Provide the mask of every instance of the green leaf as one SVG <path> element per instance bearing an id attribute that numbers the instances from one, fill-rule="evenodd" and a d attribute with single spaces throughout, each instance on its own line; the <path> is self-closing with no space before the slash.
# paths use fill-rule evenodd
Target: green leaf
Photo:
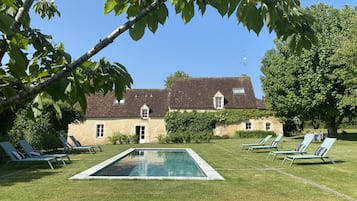
<path id="1" fill-rule="evenodd" d="M 230 17 L 234 12 L 237 8 L 237 6 L 240 1 L 241 0 L 230 0 L 228 11 L 228 17 Z"/>
<path id="2" fill-rule="evenodd" d="M 133 29 L 131 29 L 130 28 L 129 33 L 132 39 L 136 41 L 140 40 L 143 36 L 145 31 L 146 24 L 143 18 L 142 20 L 141 20 L 134 25 Z"/>
<path id="3" fill-rule="evenodd" d="M 187 23 L 193 18 L 194 14 L 194 5 L 193 1 L 188 1 L 190 2 L 186 3 L 184 9 L 182 11 L 182 18 L 185 24 L 186 23 Z"/>
<path id="4" fill-rule="evenodd" d="M 122 1 L 122 3 L 118 4 L 114 7 L 115 13 L 116 16 L 120 15 L 124 13 L 128 10 L 129 4 L 127 3 L 123 3 L 126 1 Z"/>
<path id="5" fill-rule="evenodd" d="M 62 79 L 56 82 L 46 89 L 46 91 L 50 96 L 51 94 L 52 99 L 56 101 L 65 99 L 66 97 L 65 92 L 69 82 L 67 79 Z"/>
<path id="6" fill-rule="evenodd" d="M 260 11 L 261 10 L 257 8 L 255 4 L 249 4 L 246 11 L 246 16 L 247 22 L 246 20 L 246 25 L 248 29 L 253 29 L 253 31 L 257 34 L 259 34 L 262 28 L 264 23 L 263 22 L 263 17 Z"/>
<path id="7" fill-rule="evenodd" d="M 117 1 L 115 0 L 106 0 L 104 7 L 104 14 L 107 14 L 111 12 L 117 4 Z"/>
<path id="8" fill-rule="evenodd" d="M 214 8 L 216 8 L 222 17 L 225 15 L 226 15 L 226 14 L 228 11 L 229 0 L 221 0 L 219 1 L 212 1 L 211 4 Z"/>
<path id="9" fill-rule="evenodd" d="M 84 90 L 81 86 L 81 84 L 77 81 L 75 81 L 76 83 L 75 95 L 71 97 L 77 98 L 76 99 L 80 105 L 83 111 L 86 111 L 87 105 L 86 97 L 85 94 Z"/>
<path id="10" fill-rule="evenodd" d="M 286 41 L 290 49 L 293 50 L 296 48 L 296 34 L 293 34 L 289 36 Z"/>
<path id="11" fill-rule="evenodd" d="M 148 27 L 151 32 L 155 33 L 158 27 L 158 19 L 157 17 L 153 17 L 154 15 L 150 16 L 149 15 L 147 19 L 148 25 Z"/>
<path id="12" fill-rule="evenodd" d="M 9 65 L 11 73 L 15 76 L 17 77 L 21 77 L 26 76 L 26 71 L 28 63 L 28 61 L 26 55 L 16 46 L 12 44 L 10 44 L 9 54 L 10 56 L 10 65 Z"/>
<path id="13" fill-rule="evenodd" d="M 60 106 L 55 102 L 52 103 L 52 104 L 55 110 L 55 112 L 57 119 L 62 119 L 62 114 Z"/>
<path id="14" fill-rule="evenodd" d="M 33 104 L 32 110 L 35 117 L 38 117 L 42 115 L 43 105 L 42 98 L 40 94 L 39 94 L 33 99 L 33 103 L 32 106 Z"/>
<path id="15" fill-rule="evenodd" d="M 26 51 L 29 41 L 29 39 L 22 36 L 21 34 L 17 33 L 16 33 L 11 41 L 12 43 L 13 44 L 22 49 L 25 49 Z"/>
<path id="16" fill-rule="evenodd" d="M 9 87 L 3 87 L 2 86 L 1 91 L 5 97 L 11 97 L 16 95 L 17 94 L 17 90 L 12 87 L 8 86 Z"/>
<path id="17" fill-rule="evenodd" d="M 163 4 L 163 5 L 159 7 L 159 8 L 156 12 L 156 16 L 158 19 L 159 23 L 163 25 L 165 22 L 168 16 L 169 15 L 168 10 L 165 4 Z"/>
<path id="18" fill-rule="evenodd" d="M 12 25 L 13 21 L 13 20 L 10 16 L 3 13 L 0 13 L 0 31 L 6 34 L 10 34 L 11 32 L 10 26 Z"/>

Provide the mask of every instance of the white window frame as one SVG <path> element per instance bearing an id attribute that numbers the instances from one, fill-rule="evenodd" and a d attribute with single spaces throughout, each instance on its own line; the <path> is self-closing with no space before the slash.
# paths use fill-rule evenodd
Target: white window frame
<path id="1" fill-rule="evenodd" d="M 245 130 L 252 130 L 253 126 L 252 128 L 252 123 L 250 122 L 246 122 L 245 125 Z"/>
<path id="2" fill-rule="evenodd" d="M 103 123 L 100 123 L 96 124 L 96 129 L 95 127 L 96 131 L 96 138 L 103 138 L 104 136 L 104 124 Z"/>
<path id="3" fill-rule="evenodd" d="M 215 109 L 224 109 L 224 95 L 219 91 L 217 91 L 213 98 L 213 104 Z"/>
<path id="4" fill-rule="evenodd" d="M 141 119 L 148 119 L 149 117 L 150 109 L 145 103 L 140 109 L 140 115 Z"/>

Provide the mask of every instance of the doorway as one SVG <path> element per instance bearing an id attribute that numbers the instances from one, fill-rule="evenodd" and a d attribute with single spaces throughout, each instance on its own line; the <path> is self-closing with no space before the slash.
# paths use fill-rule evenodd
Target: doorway
<path id="1" fill-rule="evenodd" d="M 136 126 L 135 133 L 138 139 L 138 143 L 145 143 L 145 126 Z"/>

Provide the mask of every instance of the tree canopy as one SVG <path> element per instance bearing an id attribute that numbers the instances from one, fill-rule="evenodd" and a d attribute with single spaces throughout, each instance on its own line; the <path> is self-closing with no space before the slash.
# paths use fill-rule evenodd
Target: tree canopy
<path id="1" fill-rule="evenodd" d="M 322 4 L 318 4 L 306 9 L 306 11 L 315 17 L 316 21 L 312 26 L 316 33 L 318 40 L 318 45 L 314 45 L 310 50 L 303 50 L 301 54 L 297 55 L 288 48 L 289 44 L 280 40 L 276 40 L 276 49 L 268 50 L 262 60 L 262 65 L 261 69 L 264 75 L 261 79 L 265 96 L 265 100 L 269 108 L 277 112 L 279 116 L 290 118 L 297 117 L 307 120 L 321 119 L 325 122 L 328 129 L 328 136 L 336 136 L 338 126 L 341 122 L 343 117 L 352 114 L 356 114 L 355 106 L 346 100 L 346 94 L 352 94 L 354 90 L 354 98 L 356 98 L 355 88 L 356 89 L 355 81 L 351 86 L 350 80 L 351 72 L 356 72 L 355 60 L 351 61 L 348 52 L 351 53 L 355 50 L 346 49 L 345 44 L 356 43 L 352 41 L 351 32 L 355 32 L 355 28 L 350 26 L 351 20 L 356 18 L 356 11 L 348 7 L 338 10 L 332 7 Z"/>
<path id="2" fill-rule="evenodd" d="M 187 23 L 193 18 L 197 10 L 204 14 L 207 6 L 214 7 L 221 15 L 230 17 L 234 14 L 238 22 L 243 24 L 247 29 L 259 34 L 264 24 L 270 32 L 275 32 L 278 38 L 285 40 L 293 50 L 299 51 L 303 48 L 309 48 L 316 43 L 316 38 L 310 26 L 313 18 L 302 10 L 298 0 L 284 0 L 280 1 L 260 0 L 232 0 L 214 1 L 172 0 L 168 2 L 164 0 L 151 0 L 147 1 L 133 0 L 106 0 L 104 7 L 105 14 L 112 13 L 116 15 L 125 15 L 128 20 L 99 42 L 77 59 L 73 59 L 69 53 L 65 51 L 65 47 L 62 43 L 54 44 L 51 35 L 44 34 L 39 30 L 31 26 L 29 11 L 32 7 L 41 17 L 50 19 L 60 14 L 54 2 L 49 0 L 1 0 L 0 11 L 0 29 L 2 36 L 0 40 L 0 112 L 30 100 L 34 114 L 40 115 L 43 108 L 43 99 L 52 100 L 53 105 L 59 113 L 60 109 L 56 102 L 61 100 L 66 101 L 72 105 L 78 103 L 85 112 L 86 106 L 86 95 L 99 92 L 106 93 L 113 90 L 117 98 L 120 99 L 124 90 L 130 87 L 133 81 L 125 67 L 118 62 L 110 62 L 103 58 L 98 61 L 90 61 L 92 57 L 111 43 L 124 32 L 128 30 L 132 39 L 138 40 L 144 35 L 145 29 L 155 33 L 159 25 L 164 25 L 169 13 L 167 7 L 170 3 L 175 8 L 176 14 L 181 14 L 183 22 Z"/>
<path id="3" fill-rule="evenodd" d="M 190 76 L 186 73 L 182 71 L 176 71 L 176 72 L 167 77 L 164 82 L 166 84 L 164 84 L 166 88 L 171 88 L 172 84 L 175 79 L 185 78 L 189 78 Z"/>

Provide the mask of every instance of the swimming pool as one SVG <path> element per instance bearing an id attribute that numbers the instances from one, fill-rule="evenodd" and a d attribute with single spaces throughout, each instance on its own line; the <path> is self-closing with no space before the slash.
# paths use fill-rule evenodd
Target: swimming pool
<path id="1" fill-rule="evenodd" d="M 208 164 L 196 153 L 192 149 L 174 148 L 169 149 L 165 148 L 163 149 L 153 148 L 131 148 L 101 163 L 70 178 L 71 179 L 175 179 L 180 180 L 184 179 L 191 180 L 223 180 L 225 179 Z"/>

